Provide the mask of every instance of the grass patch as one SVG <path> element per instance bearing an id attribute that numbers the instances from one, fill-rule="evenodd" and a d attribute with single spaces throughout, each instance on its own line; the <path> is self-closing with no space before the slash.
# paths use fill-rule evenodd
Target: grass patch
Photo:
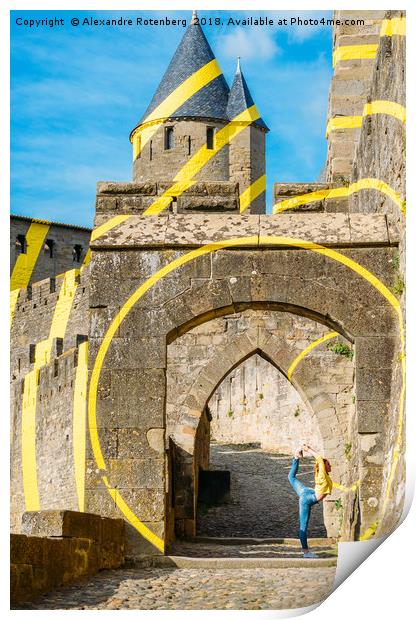
<path id="1" fill-rule="evenodd" d="M 392 287 L 391 288 L 392 292 L 397 296 L 401 296 L 403 294 L 405 287 L 405 282 L 402 275 L 398 273 Z"/>
<path id="2" fill-rule="evenodd" d="M 352 349 L 347 345 L 343 343 L 339 342 L 335 342 L 337 343 L 329 343 L 327 344 L 327 348 L 336 354 L 339 355 L 346 357 L 350 360 L 354 359 L 353 358 L 354 353 Z"/>
<path id="3" fill-rule="evenodd" d="M 344 452 L 347 459 L 349 460 L 351 457 L 352 444 L 350 442 L 346 442 L 344 446 Z"/>

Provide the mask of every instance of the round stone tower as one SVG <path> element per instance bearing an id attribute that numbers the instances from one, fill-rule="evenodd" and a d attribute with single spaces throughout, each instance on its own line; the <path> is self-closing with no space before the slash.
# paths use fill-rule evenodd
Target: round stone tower
<path id="1" fill-rule="evenodd" d="M 129 135 L 133 146 L 133 180 L 137 182 L 150 181 L 172 182 L 185 165 L 193 162 L 192 158 L 203 149 L 213 152 L 205 165 L 193 173 L 193 180 L 211 182 L 226 181 L 238 183 L 240 195 L 265 173 L 265 135 L 268 129 L 258 113 L 241 70 L 239 62 L 231 91 L 222 73 L 194 12 L 192 19 L 146 111 L 138 124 Z M 239 132 L 226 144 L 216 137 L 220 131 L 231 123 L 233 127 L 238 126 Z M 263 192 L 250 204 L 250 212 L 255 213 L 265 212 L 265 193 Z M 241 117 L 248 108 L 254 119 L 248 127 Z"/>

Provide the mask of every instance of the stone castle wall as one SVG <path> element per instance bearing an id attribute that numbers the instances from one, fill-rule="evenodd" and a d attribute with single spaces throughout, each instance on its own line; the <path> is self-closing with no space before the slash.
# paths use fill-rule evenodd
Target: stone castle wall
<path id="1" fill-rule="evenodd" d="M 363 58 L 359 59 L 339 59 L 334 66 L 334 73 L 330 87 L 327 119 L 361 115 L 369 94 L 373 77 L 374 58 Z M 366 11 L 334 11 L 334 19 L 342 21 L 359 17 L 365 21 L 365 25 L 338 25 L 333 28 L 333 49 L 334 53 L 343 46 L 374 45 L 379 43 L 379 34 L 382 21 L 385 15 L 385 11 Z M 354 128 L 347 128 L 329 132 L 328 139 L 326 177 L 329 182 L 346 179 L 350 179 L 354 157 L 360 134 L 360 129 Z"/>
<path id="2" fill-rule="evenodd" d="M 165 189 L 169 188 L 174 178 L 199 150 L 207 145 L 207 128 L 212 127 L 215 134 L 224 127 L 225 123 L 207 119 L 206 123 L 199 120 L 184 120 L 172 119 L 161 126 L 148 142 L 144 146 L 133 165 L 133 178 L 135 182 L 162 182 L 166 184 Z M 224 146 L 195 174 L 195 182 L 229 182 L 236 185 L 239 194 L 243 193 L 249 186 L 265 173 L 265 132 L 256 127 L 247 127 L 236 136 L 231 143 Z M 265 213 L 265 192 L 256 198 L 248 208 L 248 212 L 257 213 Z M 173 144 L 171 149 L 165 149 L 165 131 L 167 127 L 173 127 Z M 216 138 L 214 134 L 214 147 Z"/>
<path id="3" fill-rule="evenodd" d="M 37 475 L 40 501 L 43 508 L 64 508 L 79 510 L 75 486 L 73 420 L 74 386 L 78 363 L 78 346 L 88 335 L 88 268 L 80 274 L 64 338 L 60 341 L 54 339 L 51 344 L 51 361 L 39 369 L 36 405 L 37 414 L 35 422 Z M 25 503 L 22 472 L 22 422 L 24 378 L 34 367 L 33 358 L 34 346 L 48 337 L 63 278 L 59 277 L 53 280 L 47 279 L 34 284 L 20 295 L 15 312 L 11 335 L 11 484 L 12 491 L 11 506 L 11 527 L 14 532 L 20 532 L 22 514 L 25 510 Z"/>
<path id="4" fill-rule="evenodd" d="M 252 126 L 246 128 L 238 135 L 234 138 L 229 147 L 229 175 L 230 181 L 238 182 L 240 193 L 247 189 L 249 186 L 266 173 L 265 166 L 265 151 L 266 133 L 257 127 Z M 265 194 L 264 192 L 254 200 L 248 209 L 249 213 L 265 213 Z"/>
<path id="5" fill-rule="evenodd" d="M 218 442 L 227 443 L 260 443 L 262 448 L 290 455 L 295 445 L 307 441 L 319 451 L 323 451 L 322 438 L 319 432 L 297 391 L 270 363 L 256 354 L 244 362 L 224 380 L 209 401 L 209 407 L 212 414 L 211 437 Z"/>
<path id="6" fill-rule="evenodd" d="M 352 181 L 369 177 L 379 179 L 388 184 L 403 202 L 405 198 L 406 168 L 406 125 L 400 120 L 388 114 L 378 114 L 365 118 L 360 132 L 352 170 Z M 383 508 L 383 514 L 378 533 L 389 532 L 397 523 L 403 510 L 405 487 L 405 444 L 403 412 L 400 408 L 403 387 L 400 334 L 397 330 L 393 345 L 395 349 L 392 379 L 391 396 L 393 406 L 382 434 L 384 442 L 384 454 L 383 465 L 378 464 L 382 471 L 383 493 L 392 484 L 389 500 Z M 376 56 L 369 95 L 369 100 L 384 100 L 405 106 L 405 76 L 406 67 L 405 54 L 406 42 L 403 36 L 381 37 Z M 405 317 L 406 290 L 405 285 L 405 253 L 406 247 L 405 202 L 402 209 L 383 193 L 365 189 L 350 196 L 350 209 L 362 213 L 383 213 L 395 229 L 398 241 L 397 248 L 392 260 L 394 274 L 393 278 L 392 289 L 399 300 L 402 313 Z M 404 11 L 390 11 L 387 16 L 393 18 L 404 17 Z M 375 425 L 372 430 L 380 430 Z"/>
<path id="7" fill-rule="evenodd" d="M 172 119 L 160 127 L 150 140 L 144 146 L 140 154 L 134 162 L 133 179 L 138 182 L 149 181 L 172 181 L 175 176 L 199 149 L 207 144 L 207 127 L 212 127 L 217 131 L 224 126 L 225 122 L 207 120 L 205 124 L 201 121 Z M 229 146 L 225 145 L 197 174 L 196 179 L 202 181 L 230 181 L 229 168 Z M 173 146 L 170 150 L 165 149 L 165 127 L 173 127 Z"/>
<path id="8" fill-rule="evenodd" d="M 54 242 L 52 259 L 48 250 L 42 247 L 36 262 L 30 281 L 32 283 L 48 278 L 52 278 L 69 270 L 80 266 L 88 249 L 91 233 L 90 229 L 66 225 L 44 222 L 44 226 L 49 226 L 45 241 L 49 240 Z M 31 223 L 32 219 L 12 215 L 10 223 L 10 267 L 12 271 L 17 258 L 19 254 L 16 244 L 16 240 L 18 235 L 26 236 Z M 82 249 L 79 263 L 74 259 L 73 250 L 76 245 L 80 245 Z"/>

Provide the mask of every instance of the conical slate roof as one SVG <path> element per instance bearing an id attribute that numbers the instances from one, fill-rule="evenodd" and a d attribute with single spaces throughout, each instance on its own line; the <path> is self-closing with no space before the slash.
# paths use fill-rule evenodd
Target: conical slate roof
<path id="1" fill-rule="evenodd" d="M 139 124 L 143 123 L 148 115 L 171 93 L 186 79 L 202 67 L 215 58 L 212 50 L 199 24 L 193 19 L 185 33 L 148 107 Z M 202 117 L 228 120 L 226 110 L 228 101 L 229 87 L 222 73 L 197 92 L 180 107 L 176 110 L 172 116 L 179 117 Z"/>
<path id="2" fill-rule="evenodd" d="M 248 108 L 254 105 L 254 102 L 240 66 L 240 59 L 238 59 L 237 69 L 229 95 L 227 109 L 227 115 L 230 120 Z M 261 127 L 267 131 L 269 131 L 269 129 L 261 117 L 252 124 Z"/>

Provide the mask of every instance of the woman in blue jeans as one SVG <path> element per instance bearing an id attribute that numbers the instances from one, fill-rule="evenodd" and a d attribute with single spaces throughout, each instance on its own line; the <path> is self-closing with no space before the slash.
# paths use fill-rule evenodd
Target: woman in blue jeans
<path id="1" fill-rule="evenodd" d="M 329 475 L 331 468 L 329 461 L 318 454 L 312 447 L 307 444 L 303 444 L 295 453 L 288 477 L 289 481 L 299 498 L 299 536 L 305 558 L 314 558 L 319 557 L 314 553 L 309 551 L 307 539 L 307 530 L 312 506 L 323 500 L 327 495 L 331 493 L 333 484 Z M 313 489 L 308 487 L 296 477 L 299 466 L 299 459 L 308 451 L 315 456 L 315 488 Z"/>

